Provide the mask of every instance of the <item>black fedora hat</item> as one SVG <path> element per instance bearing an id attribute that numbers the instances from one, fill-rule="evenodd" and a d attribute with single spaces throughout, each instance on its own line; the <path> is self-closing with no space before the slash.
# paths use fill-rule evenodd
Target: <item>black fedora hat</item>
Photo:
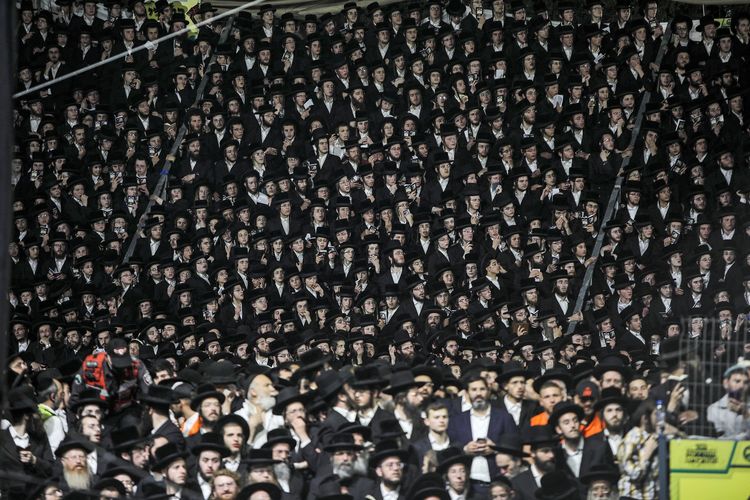
<path id="1" fill-rule="evenodd" d="M 521 458 L 524 458 L 530 456 L 525 452 L 523 450 L 523 440 L 520 434 L 516 433 L 505 433 L 500 436 L 495 444 L 490 447 L 498 453 L 509 455 Z"/>
<path id="2" fill-rule="evenodd" d="M 243 432 L 243 436 L 247 439 L 250 435 L 250 431 L 248 422 L 242 416 L 235 414 L 223 415 L 214 426 L 215 431 L 223 434 L 223 428 L 226 426 L 231 424 L 240 426 Z"/>
<path id="3" fill-rule="evenodd" d="M 580 481 L 585 484 L 590 486 L 592 482 L 599 480 L 604 480 L 613 485 L 617 483 L 620 477 L 619 470 L 614 466 L 607 464 L 593 464 L 587 473 L 580 475 Z"/>
<path id="4" fill-rule="evenodd" d="M 530 374 L 525 368 L 522 363 L 513 360 L 503 365 L 502 372 L 498 375 L 497 380 L 498 384 L 502 384 L 508 381 L 512 378 L 518 376 L 522 376 L 529 379 Z"/>
<path id="5" fill-rule="evenodd" d="M 366 388 L 379 389 L 387 382 L 381 377 L 381 373 L 377 364 L 372 364 L 372 363 L 361 367 L 357 367 L 354 372 L 354 379 L 351 384 L 352 388 L 359 389 L 368 389 Z"/>
<path id="6" fill-rule="evenodd" d="M 317 387 L 318 395 L 322 400 L 327 400 L 336 394 L 338 394 L 344 385 L 345 381 L 342 375 L 338 372 L 332 370 L 328 370 L 319 374 L 315 381 Z"/>
<path id="7" fill-rule="evenodd" d="M 580 422 L 584 417 L 584 410 L 578 405 L 568 401 L 564 401 L 555 405 L 554 409 L 549 418 L 548 424 L 553 428 L 556 427 L 559 420 L 562 416 L 568 413 L 573 413 L 577 415 Z"/>
<path id="8" fill-rule="evenodd" d="M 266 441 L 262 446 L 264 448 L 271 448 L 275 445 L 281 443 L 285 443 L 289 445 L 291 450 L 295 450 L 294 449 L 296 445 L 296 440 L 292 436 L 289 430 L 285 428 L 277 428 L 267 432 Z"/>
<path id="9" fill-rule="evenodd" d="M 534 390 L 538 393 L 543 385 L 550 380 L 557 380 L 562 381 L 565 385 L 566 389 L 570 389 L 572 383 L 572 379 L 565 369 L 561 368 L 553 368 L 548 370 L 534 381 L 533 386 Z"/>
<path id="10" fill-rule="evenodd" d="M 61 442 L 55 452 L 55 455 L 59 458 L 63 456 L 66 452 L 72 449 L 79 449 L 83 450 L 87 453 L 90 453 L 94 449 L 92 444 L 88 441 L 69 435 Z"/>
<path id="11" fill-rule="evenodd" d="M 559 438 L 549 425 L 540 425 L 538 426 L 533 426 L 529 427 L 524 436 L 524 444 L 529 444 L 533 448 L 539 448 L 547 446 L 553 447 L 559 444 Z"/>
<path id="12" fill-rule="evenodd" d="M 575 484 L 566 474 L 561 471 L 552 471 L 541 478 L 541 487 L 533 493 L 538 500 L 563 500 L 573 498 L 579 498 L 578 490 Z"/>
<path id="13" fill-rule="evenodd" d="M 375 468 L 379 466 L 382 461 L 389 457 L 397 457 L 404 461 L 407 456 L 407 452 L 399 448 L 397 441 L 389 439 L 379 440 L 376 446 L 370 457 L 369 463 L 371 467 Z"/>
<path id="14" fill-rule="evenodd" d="M 190 400 L 190 406 L 195 412 L 201 404 L 203 400 L 210 398 L 215 398 L 219 400 L 220 404 L 223 404 L 225 400 L 225 395 L 217 390 L 213 384 L 203 384 L 196 389 L 196 393 L 194 397 Z"/>
<path id="15" fill-rule="evenodd" d="M 156 449 L 151 468 L 155 471 L 161 471 L 177 460 L 182 459 L 186 459 L 187 455 L 188 455 L 186 451 L 180 449 L 178 445 L 172 442 L 169 442 Z"/>
<path id="16" fill-rule="evenodd" d="M 296 402 L 304 404 L 309 401 L 309 394 L 301 394 L 297 387 L 287 387 L 282 389 L 276 397 L 276 402 L 272 410 L 275 415 L 281 415 L 289 404 Z"/>
<path id="17" fill-rule="evenodd" d="M 88 388 L 81 391 L 78 398 L 70 408 L 75 413 L 79 409 L 89 405 L 95 405 L 105 410 L 109 408 L 107 401 L 101 399 L 99 390 L 94 388 Z"/>
<path id="18" fill-rule="evenodd" d="M 112 442 L 113 450 L 116 452 L 129 452 L 138 445 L 146 442 L 149 438 L 141 437 L 139 429 L 135 426 L 125 426 L 125 427 L 113 429 L 110 434 L 110 438 Z"/>
<path id="19" fill-rule="evenodd" d="M 630 368 L 626 366 L 622 359 L 618 356 L 607 356 L 600 360 L 600 361 L 594 368 L 592 373 L 595 378 L 600 379 L 606 371 L 614 371 L 619 372 L 625 381 L 632 379 L 632 372 Z"/>
<path id="20" fill-rule="evenodd" d="M 152 384 L 148 389 L 147 393 L 140 398 L 142 402 L 149 406 L 160 408 L 167 408 L 172 404 L 176 402 L 176 398 L 174 393 L 171 388 L 161 385 L 156 385 Z"/>
<path id="21" fill-rule="evenodd" d="M 409 370 L 402 370 L 394 373 L 391 377 L 389 386 L 382 391 L 390 395 L 394 395 L 409 389 L 423 385 L 423 383 L 415 381 L 414 374 Z"/>
<path id="22" fill-rule="evenodd" d="M 337 451 L 359 451 L 363 449 L 363 447 L 355 443 L 354 436 L 350 433 L 337 433 L 331 437 L 328 442 L 323 448 L 324 451 L 328 453 L 333 453 Z"/>
<path id="23" fill-rule="evenodd" d="M 222 457 L 226 457 L 230 455 L 230 450 L 225 446 L 223 438 L 219 433 L 213 432 L 208 432 L 201 435 L 199 442 L 192 447 L 190 451 L 193 455 L 198 456 L 204 451 L 214 451 L 219 453 Z"/>
<path id="24" fill-rule="evenodd" d="M 276 485 L 272 483 L 261 482 L 259 483 L 255 483 L 244 487 L 236 496 L 236 500 L 248 500 L 256 493 L 265 492 L 271 500 L 281 500 L 283 491 Z"/>
<path id="25" fill-rule="evenodd" d="M 617 387 L 609 387 L 602 390 L 599 398 L 593 408 L 595 413 L 603 409 L 610 404 L 618 404 L 627 409 L 628 400 Z"/>
<path id="26" fill-rule="evenodd" d="M 244 461 L 249 467 L 260 467 L 271 466 L 280 462 L 281 461 L 273 459 L 271 448 L 260 448 L 258 449 L 251 449 L 248 455 Z"/>
<path id="27" fill-rule="evenodd" d="M 438 452 L 437 457 L 438 463 L 436 471 L 442 474 L 447 472 L 450 467 L 455 464 L 464 464 L 467 468 L 472 463 L 473 457 L 464 453 L 461 449 L 451 446 Z"/>

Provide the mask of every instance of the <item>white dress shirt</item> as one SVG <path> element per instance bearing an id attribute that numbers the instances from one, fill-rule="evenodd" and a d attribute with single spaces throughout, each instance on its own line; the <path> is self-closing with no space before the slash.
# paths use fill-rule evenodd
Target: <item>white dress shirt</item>
<path id="1" fill-rule="evenodd" d="M 490 421 L 490 411 L 487 411 L 485 415 L 478 415 L 472 409 L 470 416 L 471 431 L 473 440 L 486 438 L 488 434 Z M 489 483 L 491 479 L 490 476 L 489 465 L 486 457 L 481 456 L 477 456 L 472 459 L 470 474 L 470 478 L 476 480 Z"/>

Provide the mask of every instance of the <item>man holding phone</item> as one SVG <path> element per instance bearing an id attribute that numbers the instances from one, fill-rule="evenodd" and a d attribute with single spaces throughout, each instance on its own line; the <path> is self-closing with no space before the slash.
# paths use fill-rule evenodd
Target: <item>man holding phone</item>
<path id="1" fill-rule="evenodd" d="M 747 367 L 737 364 L 725 370 L 722 383 L 726 394 L 707 408 L 707 419 L 713 424 L 717 434 L 726 439 L 737 439 L 745 435 L 745 414 L 747 409 L 744 401 L 748 383 L 748 372 Z"/>
<path id="2" fill-rule="evenodd" d="M 476 373 L 470 373 L 462 379 L 466 400 L 472 406 L 449 420 L 448 434 L 452 443 L 463 447 L 463 452 L 475 458 L 471 461 L 469 478 L 470 477 L 472 488 L 478 499 L 488 497 L 490 477 L 496 477 L 499 472 L 494 460 L 488 460 L 487 456 L 495 454 L 492 448 L 499 440 L 502 434 L 518 432 L 514 420 L 506 410 L 490 405 L 489 390 L 486 380 Z"/>

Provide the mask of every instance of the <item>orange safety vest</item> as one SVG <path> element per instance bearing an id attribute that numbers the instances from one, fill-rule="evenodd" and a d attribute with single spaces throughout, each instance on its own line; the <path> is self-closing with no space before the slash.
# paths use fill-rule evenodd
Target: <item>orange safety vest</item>
<path id="1" fill-rule="evenodd" d="M 549 420 L 549 415 L 546 411 L 536 415 L 530 419 L 530 426 L 543 426 L 548 424 Z"/>
<path id="2" fill-rule="evenodd" d="M 596 414 L 590 423 L 583 427 L 582 431 L 585 438 L 587 438 L 600 433 L 604 431 L 604 425 L 602 420 L 598 414 Z"/>

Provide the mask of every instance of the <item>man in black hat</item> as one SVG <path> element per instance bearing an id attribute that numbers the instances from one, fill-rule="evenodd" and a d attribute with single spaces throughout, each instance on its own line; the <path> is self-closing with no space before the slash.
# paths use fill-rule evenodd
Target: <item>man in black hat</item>
<path id="1" fill-rule="evenodd" d="M 534 498 L 534 492 L 541 487 L 542 478 L 548 474 L 554 472 L 557 468 L 557 459 L 559 440 L 550 427 L 545 425 L 530 428 L 524 440 L 526 444 L 530 445 L 532 462 L 527 471 L 522 472 L 512 479 L 512 484 L 517 493 L 524 498 Z"/>
<path id="2" fill-rule="evenodd" d="M 583 409 L 574 403 L 562 402 L 556 406 L 551 416 L 549 425 L 554 428 L 556 433 L 562 436 L 562 443 L 560 450 L 559 463 L 565 463 L 567 469 L 572 476 L 578 478 L 587 473 L 594 464 L 614 462 L 610 447 L 599 437 L 584 438 L 579 425 L 584 415 Z"/>

